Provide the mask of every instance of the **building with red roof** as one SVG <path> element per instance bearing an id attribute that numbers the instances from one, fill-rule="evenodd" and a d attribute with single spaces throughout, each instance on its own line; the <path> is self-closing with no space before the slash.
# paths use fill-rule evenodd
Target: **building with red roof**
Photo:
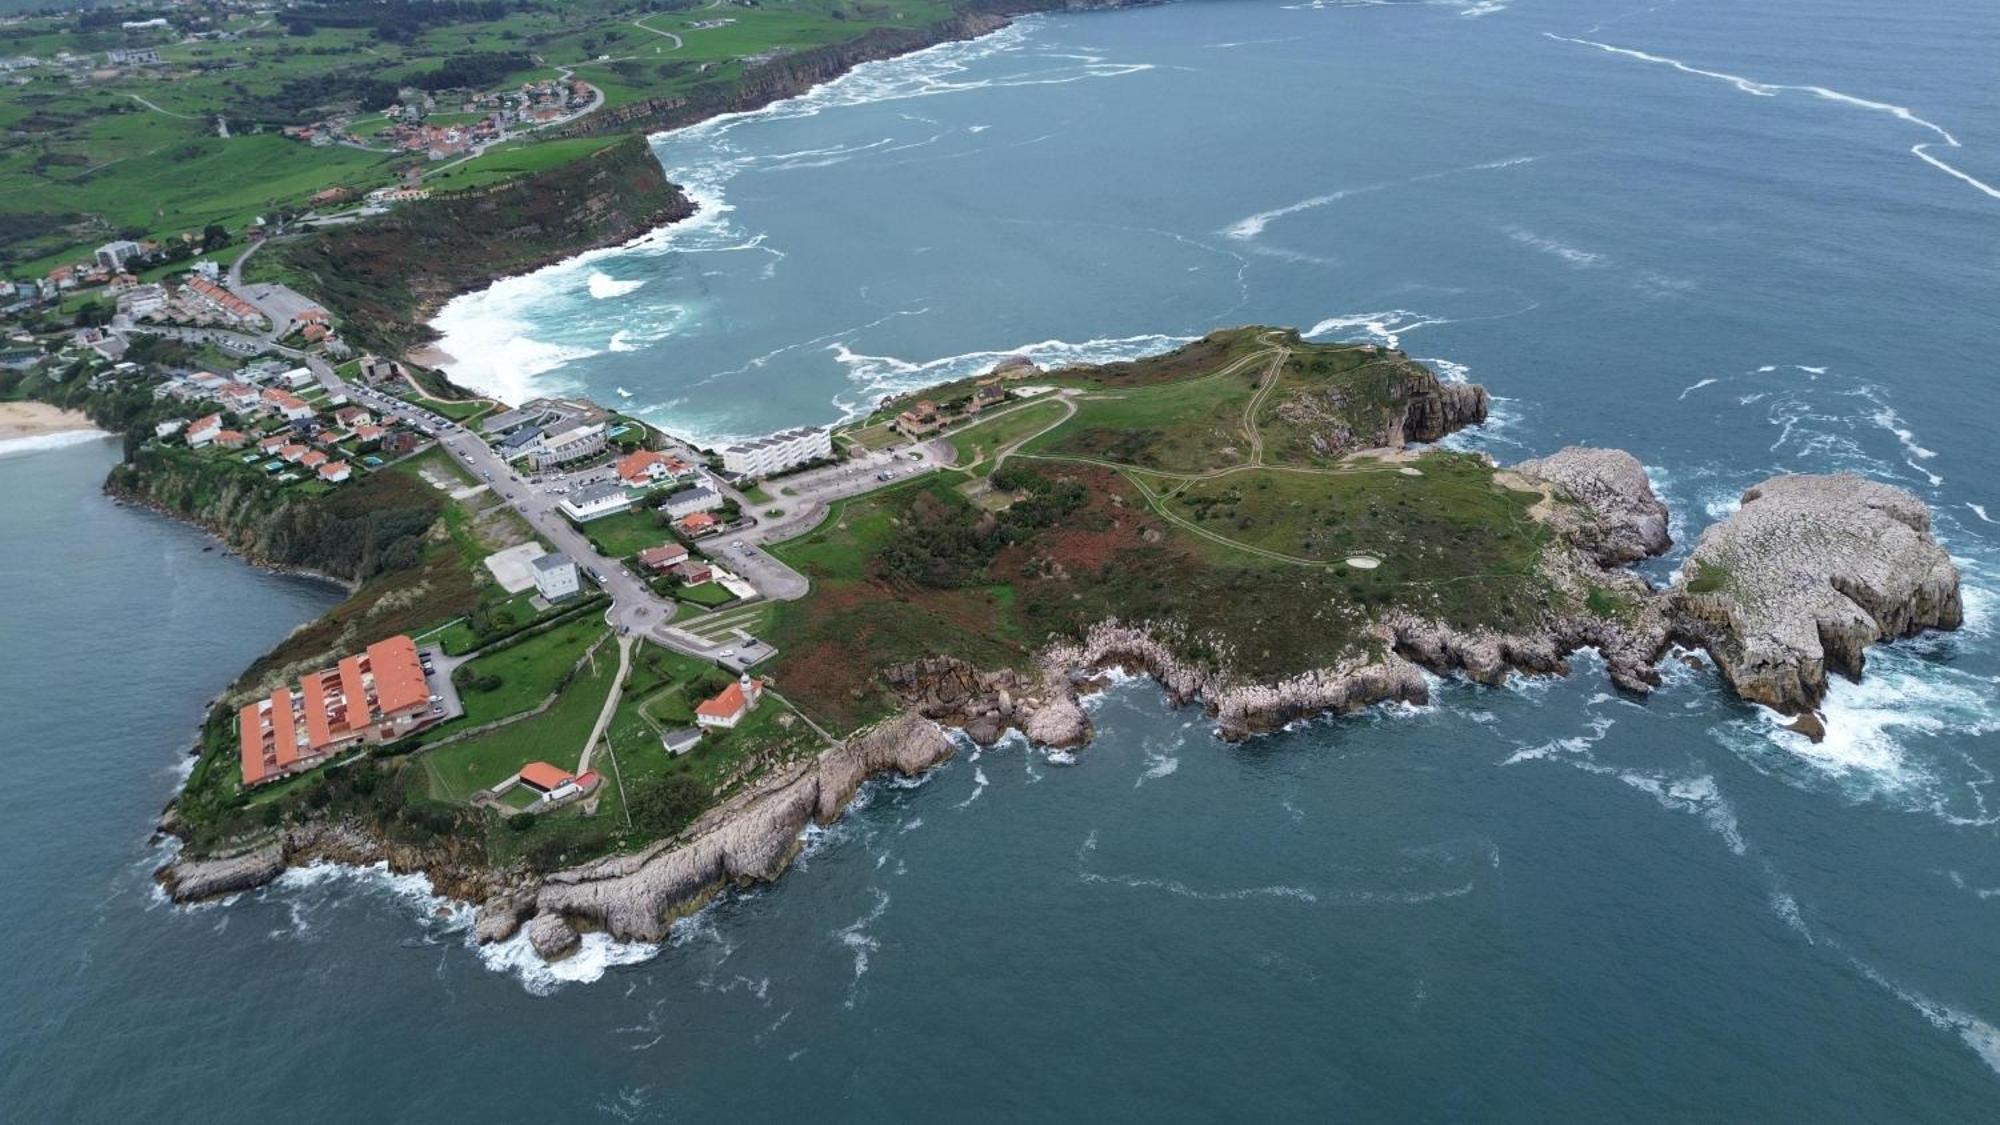
<path id="1" fill-rule="evenodd" d="M 317 471 L 319 478 L 330 483 L 340 483 L 349 479 L 351 475 L 351 469 L 347 461 L 330 461 L 317 467 Z"/>
<path id="2" fill-rule="evenodd" d="M 333 667 L 306 674 L 294 691 L 289 685 L 239 709 L 239 750 L 243 785 L 250 787 L 313 768 L 339 753 L 356 746 L 395 741 L 434 722 L 428 685 L 415 644 L 408 635 L 397 635 L 369 645 L 362 653 L 345 657 Z"/>
<path id="3" fill-rule="evenodd" d="M 764 684 L 746 673 L 716 696 L 705 701 L 696 708 L 696 720 L 700 727 L 727 729 L 733 728 L 748 714 L 755 709 L 761 699 Z"/>
<path id="4" fill-rule="evenodd" d="M 704 511 L 690 514 L 677 521 L 676 526 L 685 534 L 692 538 L 714 533 L 720 530 L 721 522 L 713 513 Z"/>
<path id="5" fill-rule="evenodd" d="M 615 472 L 627 486 L 640 487 L 661 481 L 673 479 L 688 471 L 689 466 L 683 460 L 655 451 L 638 451 L 619 459 L 615 464 Z"/>
<path id="6" fill-rule="evenodd" d="M 670 543 L 645 549 L 638 553 L 638 562 L 643 566 L 654 571 L 664 571 L 690 559 L 690 553 L 686 547 L 678 543 Z"/>

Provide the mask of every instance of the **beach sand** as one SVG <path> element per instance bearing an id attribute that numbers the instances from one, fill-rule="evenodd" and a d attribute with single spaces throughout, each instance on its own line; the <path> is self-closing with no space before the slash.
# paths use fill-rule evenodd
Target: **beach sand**
<path id="1" fill-rule="evenodd" d="M 90 431 L 96 429 L 85 414 L 47 404 L 32 402 L 0 402 L 0 442 L 67 432 Z"/>

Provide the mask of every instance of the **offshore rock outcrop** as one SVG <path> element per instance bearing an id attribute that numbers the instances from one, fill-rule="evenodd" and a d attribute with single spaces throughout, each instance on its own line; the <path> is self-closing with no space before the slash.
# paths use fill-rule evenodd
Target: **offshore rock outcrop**
<path id="1" fill-rule="evenodd" d="M 547 876 L 536 898 L 537 919 L 530 922 L 531 935 L 541 916 L 559 916 L 569 925 L 603 929 L 619 939 L 657 941 L 666 937 L 672 921 L 726 885 L 775 879 L 798 853 L 800 833 L 811 823 L 836 819 L 868 776 L 890 770 L 909 777 L 942 762 L 952 754 L 952 742 L 933 721 L 907 714 L 885 722 L 822 754 L 819 758 L 782 773 L 708 812 L 680 839 L 662 842 L 636 853 L 610 857 Z"/>
<path id="2" fill-rule="evenodd" d="M 1845 473 L 1831 476 L 1778 476 L 1745 491 L 1739 511 L 1702 532 L 1671 595 L 1675 636 L 1706 648 L 1738 695 L 1787 714 L 1813 711 L 1825 696 L 1828 670 L 1859 679 L 1867 645 L 1932 629 L 1955 629 L 1964 621 L 1958 570 L 1932 535 L 1929 509 L 1905 490 Z"/>

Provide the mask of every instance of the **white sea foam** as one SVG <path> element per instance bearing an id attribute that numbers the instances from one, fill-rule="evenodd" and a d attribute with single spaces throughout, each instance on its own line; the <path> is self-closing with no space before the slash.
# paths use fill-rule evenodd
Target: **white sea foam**
<path id="1" fill-rule="evenodd" d="M 1449 320 L 1403 309 L 1341 314 L 1321 319 L 1302 335 L 1310 340 L 1331 336 L 1341 340 L 1366 339 L 1393 348 L 1401 347 L 1401 335 L 1424 327 L 1453 323 Z"/>
<path id="2" fill-rule="evenodd" d="M 1969 509 L 1983 522 L 1989 524 L 1993 524 L 1997 522 L 1989 516 L 1984 505 L 1972 502 L 1966 502 L 1964 506 Z"/>
<path id="3" fill-rule="evenodd" d="M 1954 1033 L 1996 1074 L 2000 1074 L 2000 1030 L 1982 1018 L 1934 1000 L 1918 992 L 1897 985 L 1871 965 L 1850 956 L 1850 963 L 1864 976 L 1910 1006 L 1935 1027 Z"/>
<path id="4" fill-rule="evenodd" d="M 1554 256 L 1575 267 L 1588 268 L 1603 265 L 1607 259 L 1602 253 L 1583 250 L 1557 239 L 1539 234 L 1518 226 L 1510 226 L 1503 229 L 1510 239 L 1540 252 Z"/>
<path id="5" fill-rule="evenodd" d="M 1620 781 L 1652 796 L 1662 807 L 1693 813 L 1721 837 L 1733 853 L 1740 855 L 1746 853 L 1747 845 L 1742 835 L 1732 806 L 1723 796 L 1713 777 L 1705 774 L 1689 777 L 1666 777 L 1630 771 L 1618 771 L 1596 766 L 1597 770 L 1614 773 Z"/>
<path id="6" fill-rule="evenodd" d="M 1823 706 L 1825 737 L 1817 743 L 1788 729 L 1784 717 L 1760 710 L 1754 718 L 1717 729 L 1717 739 L 1755 764 L 1768 764 L 1772 748 L 1783 753 L 1780 763 L 1804 766 L 1809 772 L 1784 771 L 1804 783 L 1822 778 L 1855 798 L 1884 798 L 1901 807 L 1927 809 L 1947 819 L 1983 822 L 1987 819 L 1979 774 L 1961 782 L 1964 763 L 1947 748 L 1950 741 L 2000 730 L 2000 689 L 1986 678 L 1926 659 L 1908 642 L 1871 651 L 1867 675 L 1858 683 L 1839 678 L 1831 680 Z M 1969 790 L 1964 805 L 1954 799 L 1961 786 Z"/>
<path id="7" fill-rule="evenodd" d="M 1694 391 L 1717 383 L 1719 379 L 1712 377 L 1706 377 L 1684 388 L 1678 397 L 1683 400 Z"/>
<path id="8" fill-rule="evenodd" d="M 19 456 L 91 442 L 112 437 L 109 433 L 94 429 L 82 429 L 61 432 L 24 436 L 0 441 L 0 458 Z"/>
<path id="9" fill-rule="evenodd" d="M 1149 334 L 1131 337 L 1094 339 L 1078 342 L 1051 339 L 921 361 L 854 352 L 844 341 L 825 344 L 838 363 L 847 369 L 847 380 L 855 390 L 836 397 L 833 404 L 849 418 L 866 415 L 884 395 L 898 394 L 982 373 L 1010 356 L 1021 355 L 1045 368 L 1118 362 L 1160 353 L 1191 341 L 1193 337 Z M 856 329 L 836 334 L 844 337 Z"/>
<path id="10" fill-rule="evenodd" d="M 1791 894 L 1775 889 L 1770 892 L 1768 900 L 1772 910 L 1785 924 L 1806 939 L 1808 943 L 1817 944 L 1804 919 L 1798 904 Z"/>
<path id="11" fill-rule="evenodd" d="M 633 292 L 642 287 L 648 282 L 644 278 L 627 279 L 616 279 L 601 271 L 594 270 L 588 276 L 587 287 L 591 298 L 602 300 L 613 298 Z"/>
<path id="12" fill-rule="evenodd" d="M 989 784 L 988 780 L 982 769 L 975 766 L 974 770 L 973 787 L 969 795 L 953 807 L 963 809 L 969 806 L 981 796 Z"/>
<path id="13" fill-rule="evenodd" d="M 1501 170 L 1531 163 L 1540 158 L 1531 154 L 1494 160 L 1421 174 L 1397 180 L 1383 181 L 1334 190 L 1246 216 L 1221 229 L 1220 233 L 1233 240 L 1247 242 L 1258 238 L 1273 221 L 1326 206 L 1355 196 L 1371 194 L 1472 172 Z"/>
<path id="14" fill-rule="evenodd" d="M 887 910 L 891 901 L 890 895 L 879 887 L 870 887 L 876 901 L 868 912 L 855 921 L 834 931 L 832 935 L 853 956 L 853 975 L 844 1004 L 848 1009 L 855 1006 L 861 979 L 870 969 L 870 955 L 880 950 L 880 942 L 868 932 L 868 927 L 880 919 Z"/>
<path id="15" fill-rule="evenodd" d="M 561 960 L 547 963 L 537 954 L 524 929 L 506 941 L 476 947 L 479 958 L 490 969 L 515 976 L 527 992 L 539 996 L 550 996 L 564 985 L 595 982 L 603 977 L 611 968 L 644 962 L 657 955 L 660 947 L 646 943 L 620 942 L 603 933 L 584 933 L 576 950 Z"/>
<path id="16" fill-rule="evenodd" d="M 1541 760 L 1564 754 L 1587 754 L 1592 745 L 1602 740 L 1616 722 L 1613 718 L 1601 716 L 1591 718 L 1587 723 L 1591 733 L 1556 739 L 1535 745 L 1518 747 L 1501 765 L 1516 765 L 1524 762 Z"/>
<path id="17" fill-rule="evenodd" d="M 1683 73 L 1722 81 L 1745 93 L 1762 97 L 1776 97 L 1789 93 L 1799 93 L 1850 107 L 1889 115 L 1928 131 L 1938 139 L 1912 145 L 1909 151 L 1927 164 L 1949 175 L 1991 198 L 2000 200 L 2000 189 L 1972 176 L 1928 151 L 1939 142 L 1952 150 L 1964 147 L 1950 131 L 1902 106 L 1860 97 L 1822 86 L 1768 83 L 1728 73 L 1700 68 L 1669 57 L 1586 39 L 1563 36 L 1544 31 L 1543 35 L 1551 40 L 1583 46 L 1648 63 L 1667 66 Z"/>

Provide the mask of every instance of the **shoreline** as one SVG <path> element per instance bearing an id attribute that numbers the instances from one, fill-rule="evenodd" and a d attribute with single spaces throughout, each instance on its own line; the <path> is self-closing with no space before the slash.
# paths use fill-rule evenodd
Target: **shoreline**
<path id="1" fill-rule="evenodd" d="M 28 453 L 116 436 L 96 426 L 84 412 L 35 401 L 0 402 L 0 457 Z"/>
<path id="2" fill-rule="evenodd" d="M 769 96 L 757 104 L 741 107 L 716 106 L 704 115 L 641 132 L 650 150 L 658 139 L 768 114 L 784 104 L 806 98 L 869 67 L 907 61 L 923 54 L 990 38 L 1022 25 L 1023 20 L 1065 12 L 1093 12 L 1152 6 L 1158 0 L 1099 0 L 1065 8 L 1029 6 L 1013 11 L 958 17 L 932 26 L 937 37 L 885 55 L 867 55 L 846 60 L 822 76 L 796 80 L 804 84 L 778 83 L 760 92 Z M 464 298 L 491 291 L 497 285 L 549 271 L 580 268 L 600 256 L 670 238 L 687 226 L 734 210 L 693 187 L 673 180 L 671 171 L 661 164 L 661 171 L 692 206 L 691 212 L 628 238 L 580 248 L 571 254 L 524 270 L 496 275 L 481 285 L 419 308 L 417 321 L 431 338 L 404 350 L 404 360 L 440 371 L 455 387 L 514 407 L 505 394 L 521 393 L 524 401 L 543 395 L 566 393 L 532 385 L 546 372 L 539 371 L 519 378 L 525 385 L 503 393 L 462 379 L 451 366 L 465 362 L 441 347 L 446 338 L 436 323 L 449 306 Z M 826 426 L 837 427 L 867 414 L 865 403 L 858 414 L 836 410 Z M 707 435 L 699 443 L 713 445 L 749 435 Z M 647 423 L 664 432 L 688 432 L 671 424 Z M 956 376 L 943 374 L 930 386 L 952 381 Z M 1162 337 L 1165 348 L 1174 345 Z"/>

